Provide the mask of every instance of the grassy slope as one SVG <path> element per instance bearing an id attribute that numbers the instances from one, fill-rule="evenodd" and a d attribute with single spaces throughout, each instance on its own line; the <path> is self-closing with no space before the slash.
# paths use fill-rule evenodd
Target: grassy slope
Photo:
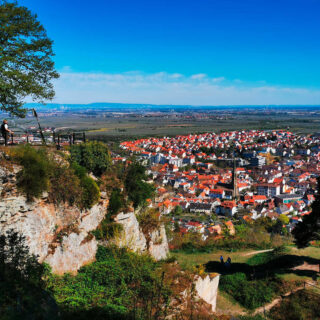
<path id="1" fill-rule="evenodd" d="M 220 256 L 223 255 L 225 260 L 229 255 L 234 263 L 247 263 L 251 265 L 256 265 L 267 262 L 270 256 L 270 253 L 262 253 L 255 255 L 245 255 L 253 250 L 234 252 L 233 253 L 222 251 L 211 253 L 193 253 L 195 254 L 177 253 L 174 254 L 182 268 L 189 270 L 197 265 L 206 263 L 209 261 L 220 261 Z M 240 314 L 246 310 L 240 305 L 228 294 L 220 291 L 217 300 L 217 309 L 218 313 L 232 314 L 233 315 Z M 304 249 L 298 249 L 292 246 L 288 246 L 283 254 L 294 255 L 298 257 L 307 257 L 316 259 L 320 259 L 320 248 L 315 247 L 311 247 Z M 290 283 L 297 281 L 310 281 L 311 277 L 308 275 L 292 273 L 288 271 L 287 273 L 279 272 L 278 276 L 284 280 Z"/>

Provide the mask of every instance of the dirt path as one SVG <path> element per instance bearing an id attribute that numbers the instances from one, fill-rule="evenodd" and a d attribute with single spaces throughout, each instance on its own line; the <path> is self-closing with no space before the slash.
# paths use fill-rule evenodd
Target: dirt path
<path id="1" fill-rule="evenodd" d="M 266 311 L 268 311 L 278 304 L 279 303 L 280 303 L 283 297 L 287 297 L 296 292 L 301 290 L 305 289 L 305 286 L 300 286 L 288 292 L 283 295 L 276 298 L 271 302 L 263 306 L 256 309 L 253 313 L 253 315 L 255 315 L 263 313 Z"/>
<path id="2" fill-rule="evenodd" d="M 320 272 L 320 268 L 319 264 L 309 264 L 306 262 L 304 262 L 304 264 L 297 266 L 291 269 L 294 270 L 307 270 L 311 271 Z"/>
<path id="3" fill-rule="evenodd" d="M 264 250 L 254 251 L 243 254 L 243 256 L 247 256 L 254 255 L 266 252 L 270 252 L 274 250 L 275 249 L 268 249 Z"/>

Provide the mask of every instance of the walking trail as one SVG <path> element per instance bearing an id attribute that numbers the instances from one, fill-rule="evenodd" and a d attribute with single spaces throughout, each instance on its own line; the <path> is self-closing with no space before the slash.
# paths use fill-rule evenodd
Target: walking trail
<path id="1" fill-rule="evenodd" d="M 264 250 L 254 251 L 243 254 L 243 256 L 247 256 L 254 255 L 262 253 L 269 252 L 273 251 L 275 249 L 268 249 Z"/>

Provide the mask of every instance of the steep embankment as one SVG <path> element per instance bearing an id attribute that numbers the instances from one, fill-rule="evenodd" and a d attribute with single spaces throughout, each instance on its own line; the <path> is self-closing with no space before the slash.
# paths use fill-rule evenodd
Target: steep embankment
<path id="1" fill-rule="evenodd" d="M 140 253 L 148 252 L 157 260 L 165 259 L 169 253 L 169 249 L 166 234 L 165 229 L 162 224 L 159 229 L 152 231 L 150 235 L 150 240 L 147 240 L 139 225 L 138 221 L 134 212 L 130 211 L 126 213 L 121 213 L 116 216 L 115 221 L 119 223 L 123 226 L 123 231 L 118 235 L 117 235 L 113 241 L 117 246 L 122 247 L 127 247 L 132 250 L 136 252 L 142 252 Z"/>
<path id="2" fill-rule="evenodd" d="M 26 198 L 16 190 L 16 175 L 19 170 L 18 166 L 10 169 L 0 167 L 0 235 L 11 229 L 24 235 L 31 252 L 39 257 L 39 261 L 48 263 L 55 274 L 62 274 L 66 272 L 75 272 L 82 266 L 94 261 L 97 248 L 97 242 L 90 232 L 97 228 L 107 213 L 108 200 L 103 192 L 100 201 L 89 210 L 81 210 L 75 206 L 61 205 L 57 206 L 49 202 L 46 194 L 32 202 L 27 202 Z M 159 230 L 153 231 L 148 244 L 145 236 L 142 232 L 134 212 L 117 214 L 116 220 L 123 225 L 123 230 L 113 242 L 118 245 L 128 247 L 135 252 L 148 252 L 157 260 L 165 258 L 168 253 L 168 245 L 165 230 L 162 225 Z"/>

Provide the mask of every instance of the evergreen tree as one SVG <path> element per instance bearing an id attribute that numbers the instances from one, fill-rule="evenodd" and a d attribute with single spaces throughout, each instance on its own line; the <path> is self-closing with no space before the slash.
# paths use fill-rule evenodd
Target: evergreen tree
<path id="1" fill-rule="evenodd" d="M 314 202 L 312 205 L 312 212 L 308 215 L 304 215 L 302 222 L 299 222 L 292 232 L 295 238 L 295 242 L 297 246 L 301 248 L 306 247 L 310 244 L 310 241 L 320 240 L 320 180 L 318 177 L 318 193 Z"/>
<path id="2" fill-rule="evenodd" d="M 52 41 L 48 38 L 44 28 L 37 19 L 37 16 L 33 14 L 25 7 L 18 5 L 16 1 L 10 2 L 4 0 L 0 0 L 0 108 L 5 111 L 9 112 L 13 115 L 24 117 L 26 110 L 23 106 L 25 97 L 30 97 L 35 101 L 41 102 L 52 99 L 54 95 L 52 80 L 58 78 L 58 74 L 54 68 L 52 45 Z"/>

